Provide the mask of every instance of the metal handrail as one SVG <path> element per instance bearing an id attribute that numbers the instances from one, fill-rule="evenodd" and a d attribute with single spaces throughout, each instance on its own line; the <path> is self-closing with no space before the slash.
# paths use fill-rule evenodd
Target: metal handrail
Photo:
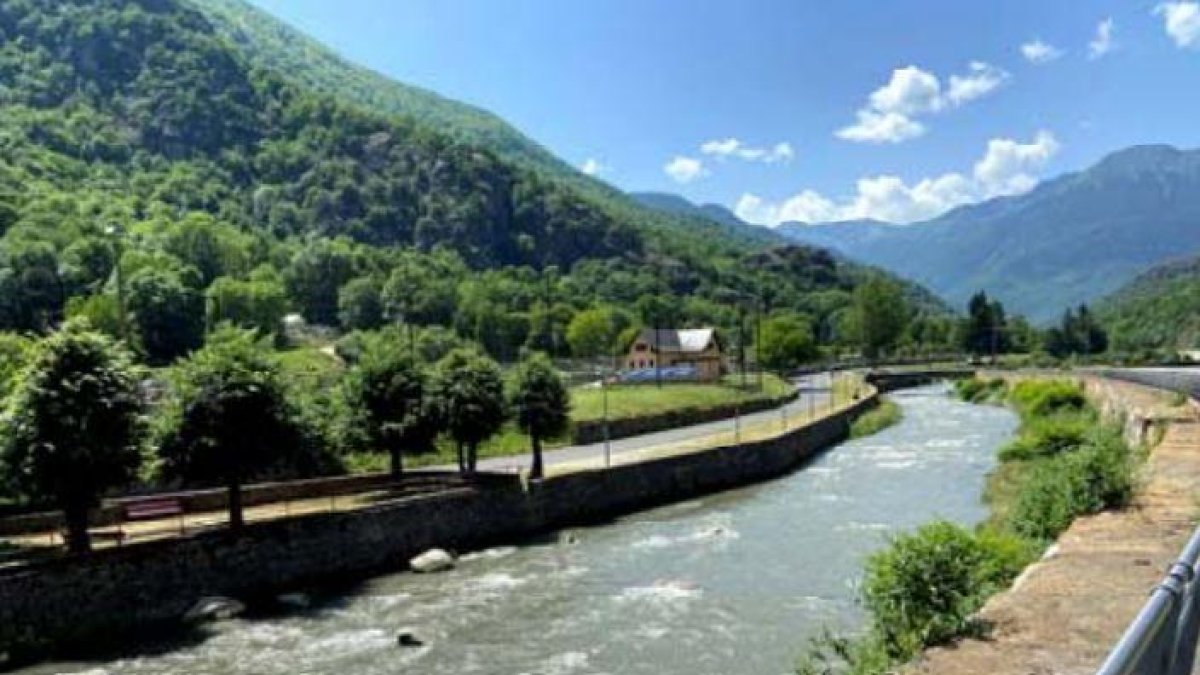
<path id="1" fill-rule="evenodd" d="M 1200 527 L 1192 535 L 1177 561 L 1173 565 L 1098 670 L 1096 675 L 1189 675 L 1192 671 L 1200 628 L 1200 581 L 1197 577 L 1197 564 L 1200 557 Z"/>

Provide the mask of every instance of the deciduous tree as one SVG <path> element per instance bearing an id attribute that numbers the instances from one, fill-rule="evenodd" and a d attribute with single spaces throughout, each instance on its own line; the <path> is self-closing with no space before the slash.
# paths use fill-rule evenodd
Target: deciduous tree
<path id="1" fill-rule="evenodd" d="M 277 365 L 270 355 L 268 346 L 246 330 L 224 328 L 211 335 L 207 345 L 179 364 L 175 379 L 176 397 L 169 415 L 168 430 L 160 448 L 164 476 L 194 484 L 224 483 L 229 489 L 229 514 L 231 527 L 238 528 L 244 523 L 241 488 L 246 481 L 283 468 L 302 446 L 303 433 L 289 405 Z"/>
<path id="2" fill-rule="evenodd" d="M 460 471 L 466 474 L 475 473 L 479 444 L 496 434 L 504 424 L 506 417 L 504 386 L 500 368 L 493 360 L 472 350 L 458 349 L 450 353 L 435 365 L 434 386 L 440 412 L 445 428 L 457 446 Z"/>
<path id="3" fill-rule="evenodd" d="M 141 460 L 139 445 L 144 430 L 143 409 L 137 379 L 126 351 L 106 336 L 89 330 L 84 322 L 71 322 L 35 346 L 28 365 L 19 376 L 0 426 L 0 439 L 4 471 L 19 493 L 33 500 L 53 500 L 64 511 L 70 551 L 80 553 L 89 551 L 88 514 L 105 491 L 132 481 Z"/>
<path id="4" fill-rule="evenodd" d="M 553 437 L 565 431 L 569 422 L 570 399 L 568 390 L 552 363 L 544 354 L 534 353 L 520 364 L 513 379 L 509 402 L 518 424 L 530 437 L 532 457 L 531 478 L 541 479 L 544 473 L 542 445 L 544 439 Z"/>

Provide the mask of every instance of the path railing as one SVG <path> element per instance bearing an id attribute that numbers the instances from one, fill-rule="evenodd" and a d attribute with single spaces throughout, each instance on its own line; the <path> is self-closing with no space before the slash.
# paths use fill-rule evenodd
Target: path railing
<path id="1" fill-rule="evenodd" d="M 1189 675 L 1192 671 L 1200 628 L 1200 581 L 1197 577 L 1197 563 L 1200 556 L 1200 529 L 1197 529 L 1166 576 L 1154 590 L 1149 599 L 1098 671 L 1096 675 Z"/>
<path id="2" fill-rule="evenodd" d="M 1200 627 L 1200 581 L 1198 577 L 1200 557 L 1200 527 L 1193 534 L 1180 555 L 1098 671 L 1096 675 L 1191 675 L 1195 658 Z M 1196 372 L 1160 370 L 1111 370 L 1102 372 L 1104 376 L 1182 393 L 1197 399 L 1200 378 Z"/>

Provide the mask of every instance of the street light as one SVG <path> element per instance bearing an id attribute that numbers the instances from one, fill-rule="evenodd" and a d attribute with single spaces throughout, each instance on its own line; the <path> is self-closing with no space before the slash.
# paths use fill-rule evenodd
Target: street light
<path id="1" fill-rule="evenodd" d="M 123 227 L 118 223 L 112 222 L 103 230 L 111 239 L 112 248 L 114 259 L 113 271 L 117 297 L 119 328 L 123 340 L 128 344 L 130 343 L 122 273 L 121 260 L 123 256 Z"/>

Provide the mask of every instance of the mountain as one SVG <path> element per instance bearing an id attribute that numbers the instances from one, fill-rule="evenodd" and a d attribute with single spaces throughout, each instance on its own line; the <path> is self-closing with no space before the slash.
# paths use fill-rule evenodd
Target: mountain
<path id="1" fill-rule="evenodd" d="M 601 203 L 617 218 L 637 223 L 649 238 L 667 238 L 662 244 L 673 248 L 684 238 L 693 247 L 730 244 L 760 246 L 769 241 L 761 237 L 724 237 L 710 218 L 699 218 L 694 214 L 650 209 L 604 182 L 577 170 L 494 114 L 414 86 L 395 81 L 379 73 L 350 62 L 332 50 L 244 0 L 203 0 L 194 6 L 209 19 L 215 32 L 228 40 L 251 66 L 283 75 L 311 91 L 324 94 L 378 114 L 403 116 L 460 142 L 483 148 L 512 164 L 532 172 L 544 180 L 570 187 L 575 193 Z"/>
<path id="2" fill-rule="evenodd" d="M 126 279 L 130 313 L 148 338 L 165 339 L 178 329 L 202 330 L 207 297 L 209 320 L 259 321 L 253 303 L 301 311 L 311 321 L 350 328 L 380 323 L 384 310 L 482 342 L 495 355 L 510 359 L 523 347 L 562 348 L 564 324 L 579 310 L 607 302 L 630 311 L 647 306 L 668 307 L 675 322 L 728 325 L 748 298 L 770 289 L 776 308 L 807 312 L 821 325 L 832 326 L 858 283 L 875 271 L 806 246 L 781 246 L 773 234 L 722 220 L 710 209 L 695 213 L 655 209 L 573 169 L 489 113 L 404 85 L 346 62 L 273 18 L 235 0 L 4 0 L 0 10 L 0 330 L 46 330 L 67 314 L 85 315 L 98 324 L 116 324 L 115 269 Z M 191 334 L 178 343 L 190 349 L 200 337 Z M 153 325 L 151 314 L 175 314 Z M 928 297 L 910 284 L 913 297 Z"/>
<path id="3" fill-rule="evenodd" d="M 1091 168 L 1047 181 L 1025 195 L 998 198 L 956 209 L 926 222 L 900 226 L 871 222 L 783 225 L 780 231 L 797 241 L 827 247 L 923 283 L 956 306 L 963 306 L 971 294 L 982 289 L 1004 301 L 1006 305 L 1040 322 L 1056 318 L 1067 307 L 1100 299 L 1154 264 L 1200 250 L 1200 150 L 1184 151 L 1165 145 L 1137 146 L 1111 154 Z"/>
<path id="4" fill-rule="evenodd" d="M 782 245 L 790 242 L 789 238 L 771 229 L 747 223 L 743 221 L 727 208 L 718 204 L 697 205 L 683 197 L 672 193 L 652 192 L 635 192 L 628 194 L 631 198 L 642 205 L 662 212 L 694 219 L 701 219 L 720 225 L 725 233 L 733 239 L 754 246 Z"/>
<path id="5" fill-rule="evenodd" d="M 1120 350 L 1129 351 L 1151 348 L 1179 348 L 1194 349 L 1200 346 L 1200 256 L 1161 264 L 1141 274 L 1097 305 L 1097 314 L 1108 329 L 1113 346 Z"/>

